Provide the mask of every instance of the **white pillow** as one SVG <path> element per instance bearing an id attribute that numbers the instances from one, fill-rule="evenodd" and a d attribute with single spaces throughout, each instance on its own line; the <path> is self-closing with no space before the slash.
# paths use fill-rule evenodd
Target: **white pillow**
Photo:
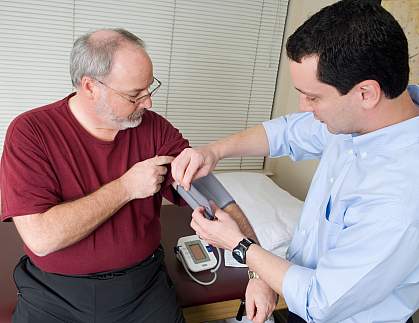
<path id="1" fill-rule="evenodd" d="M 234 198 L 245 214 L 253 228 L 262 247 L 270 251 L 279 256 L 284 257 L 300 215 L 303 206 L 303 202 L 294 197 L 278 186 L 264 174 L 248 172 L 231 172 L 214 174 L 222 183 Z"/>

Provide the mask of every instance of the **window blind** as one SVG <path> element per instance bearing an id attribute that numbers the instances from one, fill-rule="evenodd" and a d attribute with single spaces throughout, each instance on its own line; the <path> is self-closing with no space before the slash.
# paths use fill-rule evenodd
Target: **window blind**
<path id="1" fill-rule="evenodd" d="M 68 65 L 68 60 L 73 41 L 82 34 L 100 28 L 124 28 L 136 34 L 145 41 L 154 66 L 154 74 L 163 82 L 163 86 L 153 100 L 153 110 L 164 116 L 180 130 L 193 146 L 201 145 L 257 124 L 270 118 L 287 11 L 288 0 L 163 0 L 145 1 L 77 0 L 51 1 L 20 0 L 16 1 L 2 1 L 1 12 L 0 59 L 0 118 L 0 143 L 2 144 L 6 129 L 13 117 L 28 109 L 58 100 L 72 91 Z M 263 158 L 232 158 L 221 161 L 217 169 L 263 169 Z"/>
<path id="2" fill-rule="evenodd" d="M 52 1 L 20 0 L 12 1 L 2 0 L 0 7 L 0 138 L 0 146 L 1 152 L 7 127 L 13 118 L 24 111 L 55 101 L 71 92 L 72 87 L 69 72 L 68 62 L 73 40 L 73 0 Z"/>

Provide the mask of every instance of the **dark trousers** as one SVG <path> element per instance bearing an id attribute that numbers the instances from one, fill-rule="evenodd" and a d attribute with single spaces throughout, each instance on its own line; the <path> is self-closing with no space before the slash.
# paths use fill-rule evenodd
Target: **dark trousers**
<path id="1" fill-rule="evenodd" d="M 17 323 L 30 322 L 36 323 L 69 322 L 97 323 L 118 322 L 157 322 L 184 322 L 183 315 L 176 301 L 175 291 L 164 265 L 164 256 L 162 248 L 158 248 L 154 254 L 136 266 L 124 270 L 83 276 L 71 276 L 46 273 L 40 270 L 32 264 L 28 257 L 22 257 L 14 272 L 14 277 L 18 292 L 18 301 L 13 317 L 13 322 Z"/>
<path id="2" fill-rule="evenodd" d="M 301 318 L 297 315 L 293 313 L 288 311 L 288 318 L 287 322 L 290 323 L 302 323 L 307 322 Z"/>
<path id="3" fill-rule="evenodd" d="M 288 312 L 288 318 L 287 322 L 290 323 L 302 323 L 307 322 L 295 314 L 291 312 Z M 413 323 L 412 317 L 411 319 L 410 317 L 406 323 Z"/>

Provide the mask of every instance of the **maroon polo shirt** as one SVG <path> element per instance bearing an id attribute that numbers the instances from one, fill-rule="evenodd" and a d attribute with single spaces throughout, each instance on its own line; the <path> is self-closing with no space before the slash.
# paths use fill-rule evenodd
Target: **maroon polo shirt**
<path id="1" fill-rule="evenodd" d="M 68 100 L 73 94 L 57 102 L 26 112 L 16 118 L 8 128 L 0 168 L 0 177 L 2 208 L 1 220 L 6 221 L 13 217 L 44 212 L 57 204 L 78 199 L 87 195 L 124 174 L 135 163 L 160 155 L 176 156 L 189 144 L 175 128 L 161 116 L 151 111 L 146 111 L 142 122 L 138 127 L 120 131 L 112 142 L 102 141 L 90 135 L 79 123 L 69 109 Z M 36 266 L 43 271 L 64 274 L 84 274 L 107 271 L 129 267 L 148 257 L 159 245 L 161 236 L 159 216 L 163 195 L 174 203 L 181 201 L 171 187 L 170 169 L 160 192 L 149 198 L 137 199 L 128 203 L 109 219 L 83 240 L 61 250 L 42 257 L 37 256 L 24 245 L 24 250 Z"/>

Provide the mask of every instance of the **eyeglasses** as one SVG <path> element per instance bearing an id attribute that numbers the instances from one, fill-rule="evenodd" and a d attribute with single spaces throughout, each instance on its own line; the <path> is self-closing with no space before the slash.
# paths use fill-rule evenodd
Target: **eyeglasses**
<path id="1" fill-rule="evenodd" d="M 105 83 L 99 80 L 95 79 L 98 82 L 113 91 L 121 97 L 133 104 L 137 104 L 141 102 L 143 102 L 154 95 L 160 87 L 162 83 L 158 79 L 153 76 L 153 80 L 152 84 L 142 91 L 141 92 L 145 91 L 149 92 L 147 94 L 141 95 L 141 93 L 137 96 L 132 96 L 117 90 L 109 86 Z"/>

